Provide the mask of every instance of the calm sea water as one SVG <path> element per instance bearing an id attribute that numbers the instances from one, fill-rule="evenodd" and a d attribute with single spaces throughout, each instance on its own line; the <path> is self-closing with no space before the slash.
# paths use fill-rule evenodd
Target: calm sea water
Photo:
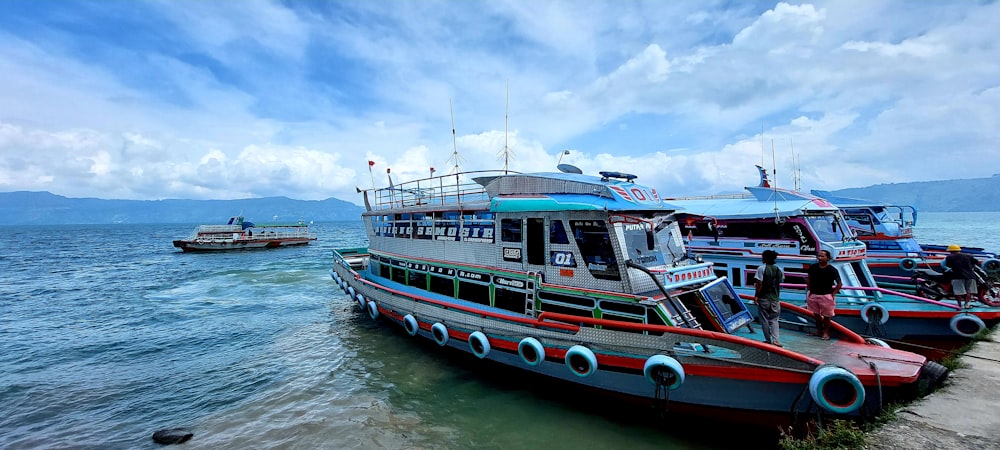
<path id="1" fill-rule="evenodd" d="M 183 255 L 169 241 L 188 235 L 194 225 L 110 225 L 5 227 L 0 242 L 0 448 L 159 448 L 149 437 L 159 428 L 186 427 L 196 435 L 184 448 L 726 448 L 739 438 L 765 439 L 707 421 L 665 423 L 649 410 L 619 407 L 606 408 L 579 392 L 540 387 L 513 374 L 484 369 L 470 358 L 443 355 L 439 348 L 421 344 L 392 327 L 380 326 L 363 315 L 329 278 L 332 248 L 367 244 L 359 222 L 316 224 L 319 241 L 309 246 L 264 251 Z M 942 242 L 976 243 L 999 250 L 1000 212 L 954 215 L 921 214 L 918 235 Z"/>

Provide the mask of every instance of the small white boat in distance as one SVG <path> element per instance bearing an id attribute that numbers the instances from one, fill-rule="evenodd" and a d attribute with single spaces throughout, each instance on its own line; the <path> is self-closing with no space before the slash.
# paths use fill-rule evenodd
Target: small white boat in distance
<path id="1" fill-rule="evenodd" d="M 196 228 L 188 238 L 173 241 L 173 246 L 179 248 L 185 252 L 192 252 L 236 250 L 274 248 L 286 246 L 305 245 L 317 238 L 315 234 L 310 232 L 306 222 L 257 224 L 244 220 L 244 216 L 240 215 L 230 218 L 226 225 L 202 225 Z"/>

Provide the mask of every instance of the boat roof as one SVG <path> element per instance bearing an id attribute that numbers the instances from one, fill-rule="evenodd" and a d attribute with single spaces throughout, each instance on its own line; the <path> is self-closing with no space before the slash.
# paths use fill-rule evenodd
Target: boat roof
<path id="1" fill-rule="evenodd" d="M 671 203 L 682 208 L 681 214 L 685 213 L 722 219 L 755 218 L 772 217 L 776 214 L 783 216 L 797 216 L 820 213 L 837 212 L 838 208 L 826 200 L 806 193 L 773 187 L 755 186 L 745 188 L 747 193 L 734 196 L 722 196 L 667 198 Z"/>
<path id="2" fill-rule="evenodd" d="M 898 208 L 905 208 L 916 209 L 909 205 L 896 205 L 877 201 L 847 197 L 837 196 L 828 191 L 816 190 L 811 190 L 810 193 L 815 196 L 825 199 L 839 207 L 844 208 L 858 208 L 875 207 Z"/>
<path id="3" fill-rule="evenodd" d="M 638 210 L 671 212 L 678 210 L 679 206 L 663 201 L 655 189 L 632 182 L 636 175 L 605 171 L 599 176 L 571 173 L 559 173 L 549 172 L 522 174 L 509 174 L 498 176 L 480 177 L 473 179 L 483 186 L 490 198 L 490 209 L 495 212 L 581 210 L 631 211 Z"/>

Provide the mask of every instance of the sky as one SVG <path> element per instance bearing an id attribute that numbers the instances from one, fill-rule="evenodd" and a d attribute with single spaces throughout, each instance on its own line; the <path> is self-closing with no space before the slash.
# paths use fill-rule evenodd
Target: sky
<path id="1" fill-rule="evenodd" d="M 339 199 L 362 203 L 356 189 L 387 186 L 387 168 L 396 182 L 456 171 L 507 169 L 522 172 L 554 172 L 558 163 L 573 164 L 589 175 L 608 170 L 631 173 L 666 197 L 736 192 L 759 181 L 754 164 L 764 164 L 779 187 L 830 190 L 886 183 L 988 177 L 1000 170 L 1000 3 L 979 1 L 837 1 L 805 3 L 683 0 L 659 1 L 262 1 L 0 0 L 0 192 L 45 191 L 64 196 L 115 199 L 230 199 L 281 196 L 303 200 Z"/>

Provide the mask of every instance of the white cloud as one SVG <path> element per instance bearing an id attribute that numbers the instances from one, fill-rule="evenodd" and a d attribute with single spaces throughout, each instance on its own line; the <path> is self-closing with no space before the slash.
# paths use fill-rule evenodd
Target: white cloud
<path id="1" fill-rule="evenodd" d="M 80 4 L 69 0 L 37 10 L 0 6 L 0 71 L 0 190 L 48 190 L 61 195 L 113 198 L 228 198 L 281 195 L 305 199 L 336 197 L 360 203 L 354 188 L 384 183 L 387 166 L 398 180 L 451 170 L 453 120 L 463 169 L 498 168 L 505 141 L 513 153 L 514 171 L 553 170 L 562 150 L 572 149 L 563 160 L 592 173 L 601 170 L 631 171 L 669 196 L 730 191 L 757 182 L 753 164 L 761 163 L 761 132 L 767 166 L 773 141 L 779 184 L 792 184 L 791 147 L 802 162 L 802 187 L 827 189 L 958 176 L 991 176 L 1000 164 L 994 133 L 1000 125 L 1000 50 L 997 46 L 1000 5 L 970 3 L 828 2 L 718 5 L 700 2 L 413 2 L 386 8 L 381 3 L 138 2 L 127 12 L 116 3 Z M 961 174 L 948 174 L 921 162 L 945 152 Z M 374 177 L 365 172 L 368 159 L 376 162 Z M 53 18 L 75 17 L 77 28 Z"/>

